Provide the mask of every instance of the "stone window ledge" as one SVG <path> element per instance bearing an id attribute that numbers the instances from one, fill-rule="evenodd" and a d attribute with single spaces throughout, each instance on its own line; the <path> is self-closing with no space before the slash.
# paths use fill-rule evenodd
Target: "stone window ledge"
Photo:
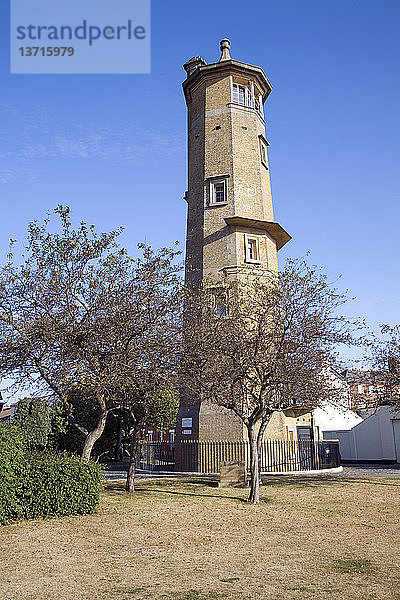
<path id="1" fill-rule="evenodd" d="M 218 202 L 210 203 L 206 205 L 206 208 L 213 208 L 222 206 L 226 206 L 228 203 L 228 201 L 223 201 L 225 202 Z"/>

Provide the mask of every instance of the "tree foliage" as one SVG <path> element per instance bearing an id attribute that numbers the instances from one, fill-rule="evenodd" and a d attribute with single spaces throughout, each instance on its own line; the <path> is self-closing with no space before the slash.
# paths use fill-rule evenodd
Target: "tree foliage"
<path id="1" fill-rule="evenodd" d="M 54 211 L 59 219 L 59 231 L 50 231 L 50 217 L 41 226 L 36 222 L 29 223 L 26 249 L 20 265 L 14 260 L 12 244 L 9 260 L 0 272 L 0 374 L 4 377 L 12 377 L 16 386 L 28 386 L 42 394 L 53 393 L 64 403 L 67 399 L 71 389 L 79 383 L 91 391 L 101 411 L 101 418 L 93 431 L 82 430 L 86 437 L 85 456 L 89 456 L 93 443 L 104 426 L 107 409 L 112 400 L 110 389 L 113 384 L 113 365 L 105 359 L 106 347 L 96 344 L 100 332 L 97 328 L 107 320 L 107 308 L 111 297 L 121 290 L 125 272 L 131 262 L 125 251 L 118 246 L 116 241 L 120 230 L 98 235 L 93 227 L 82 222 L 76 230 L 72 227 L 69 208 L 58 206 Z"/>
<path id="2" fill-rule="evenodd" d="M 176 260 L 179 252 L 165 247 L 155 252 L 149 245 L 139 244 L 139 258 L 131 258 L 117 242 L 121 230 L 98 234 L 94 227 L 82 222 L 75 230 L 72 226 L 69 208 L 58 206 L 54 211 L 59 221 L 58 231 L 50 231 L 50 217 L 41 225 L 35 222 L 29 224 L 26 251 L 18 265 L 11 252 L 7 263 L 0 272 L 0 376 L 13 378 L 16 386 L 30 385 L 42 394 L 53 392 L 62 404 L 62 412 L 85 438 L 82 456 L 89 458 L 94 444 L 103 432 L 109 411 L 128 410 L 136 433 L 151 415 L 161 390 L 170 390 L 176 369 L 177 345 L 180 317 L 180 268 Z M 79 411 L 77 398 L 72 398 L 78 389 L 81 400 Z"/>
<path id="3" fill-rule="evenodd" d="M 382 325 L 381 330 L 381 336 L 373 335 L 368 344 L 369 353 L 367 359 L 373 369 L 374 381 L 380 384 L 377 390 L 378 398 L 378 403 L 383 404 L 391 405 L 400 410 L 400 325 Z"/>

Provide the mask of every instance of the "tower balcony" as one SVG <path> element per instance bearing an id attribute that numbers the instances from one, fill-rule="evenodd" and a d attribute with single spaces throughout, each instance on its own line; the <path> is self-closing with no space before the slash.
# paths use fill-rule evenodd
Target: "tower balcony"
<path id="1" fill-rule="evenodd" d="M 279 250 L 288 242 L 293 238 L 290 235 L 278 222 L 262 220 L 238 216 L 234 216 L 232 217 L 227 217 L 224 219 L 227 225 L 235 227 L 241 227 L 247 229 L 258 229 L 264 231 L 276 242 L 277 250 Z"/>

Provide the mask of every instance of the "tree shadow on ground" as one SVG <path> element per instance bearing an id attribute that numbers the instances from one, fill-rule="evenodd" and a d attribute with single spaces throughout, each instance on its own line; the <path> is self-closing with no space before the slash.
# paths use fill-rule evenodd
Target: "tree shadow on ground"
<path id="1" fill-rule="evenodd" d="M 219 499 L 232 500 L 243 503 L 247 503 L 247 499 L 239 496 L 235 496 L 220 494 L 214 494 L 200 493 L 196 491 L 184 490 L 174 490 L 165 485 L 166 481 L 159 480 L 157 481 L 152 481 L 150 486 L 142 487 L 135 487 L 135 494 L 149 493 L 166 494 L 177 496 L 183 496 L 205 498 L 214 498 Z M 107 482 L 106 487 L 107 493 L 116 497 L 127 497 L 123 482 Z M 185 480 L 183 483 L 180 479 L 167 482 L 173 485 L 177 483 L 186 484 L 198 484 L 201 482 L 197 480 Z M 214 484 L 212 487 L 217 488 L 217 482 L 211 482 L 204 480 L 203 485 L 210 487 L 210 483 Z M 270 499 L 263 498 L 262 502 L 269 502 Z M 164 484 L 162 488 L 158 487 Z M 236 488 L 229 488 L 232 490 Z"/>
<path id="2" fill-rule="evenodd" d="M 260 502 L 265 503 L 272 503 L 272 498 L 263 495 L 270 487 L 292 487 L 298 489 L 309 489 L 321 487 L 355 485 L 353 484 L 363 485 L 367 484 L 372 485 L 395 487 L 400 487 L 400 482 L 379 478 L 336 476 L 332 475 L 300 476 L 267 476 L 262 478 L 261 495 Z M 202 493 L 194 489 L 190 491 L 190 486 L 195 487 L 199 486 L 207 488 L 218 489 L 218 481 L 210 478 L 172 478 L 166 479 L 139 479 L 140 484 L 135 486 L 135 494 L 139 495 L 146 494 L 167 494 L 173 496 L 222 499 L 231 500 L 247 504 L 247 498 L 225 494 Z M 107 493 L 118 498 L 128 498 L 123 481 L 109 481 L 106 484 Z M 172 489 L 182 485 L 182 489 Z M 226 489 L 232 491 L 234 487 Z"/>
<path id="3" fill-rule="evenodd" d="M 145 488 L 141 487 L 136 490 L 138 493 L 145 492 L 156 493 L 160 493 L 181 496 L 186 496 L 193 497 L 221 499 L 230 500 L 234 500 L 243 503 L 247 503 L 247 499 L 242 497 L 233 496 L 227 495 L 205 494 L 198 493 L 186 491 L 177 491 L 169 489 L 163 489 Z"/>

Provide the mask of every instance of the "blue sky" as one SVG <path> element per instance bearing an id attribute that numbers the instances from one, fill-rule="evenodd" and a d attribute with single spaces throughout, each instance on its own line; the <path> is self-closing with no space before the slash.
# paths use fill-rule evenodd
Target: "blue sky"
<path id="1" fill-rule="evenodd" d="M 294 238 L 280 253 L 281 265 L 287 256 L 301 256 L 310 250 L 312 262 L 323 266 L 333 281 L 341 273 L 341 285 L 358 298 L 351 310 L 374 324 L 399 322 L 400 290 L 398 223 L 400 219 L 399 51 L 400 3 L 396 0 L 264 0 L 258 3 L 202 0 L 201 4 L 179 1 L 152 0 L 152 70 L 150 75 L 10 75 L 9 70 L 9 2 L 2 0 L 0 10 L 1 44 L 0 65 L 0 258 L 4 261 L 10 236 L 22 240 L 27 222 L 43 216 L 58 203 L 69 204 L 76 220 L 84 219 L 104 230 L 125 226 L 124 243 L 133 253 L 136 242 L 144 240 L 159 247 L 185 238 L 186 205 L 182 198 L 186 188 L 186 111 L 181 86 L 185 74 L 181 65 L 193 55 L 202 55 L 209 63 L 219 59 L 219 39 L 230 37 L 232 58 L 262 66 L 274 87 L 265 107 L 275 216 Z"/>

